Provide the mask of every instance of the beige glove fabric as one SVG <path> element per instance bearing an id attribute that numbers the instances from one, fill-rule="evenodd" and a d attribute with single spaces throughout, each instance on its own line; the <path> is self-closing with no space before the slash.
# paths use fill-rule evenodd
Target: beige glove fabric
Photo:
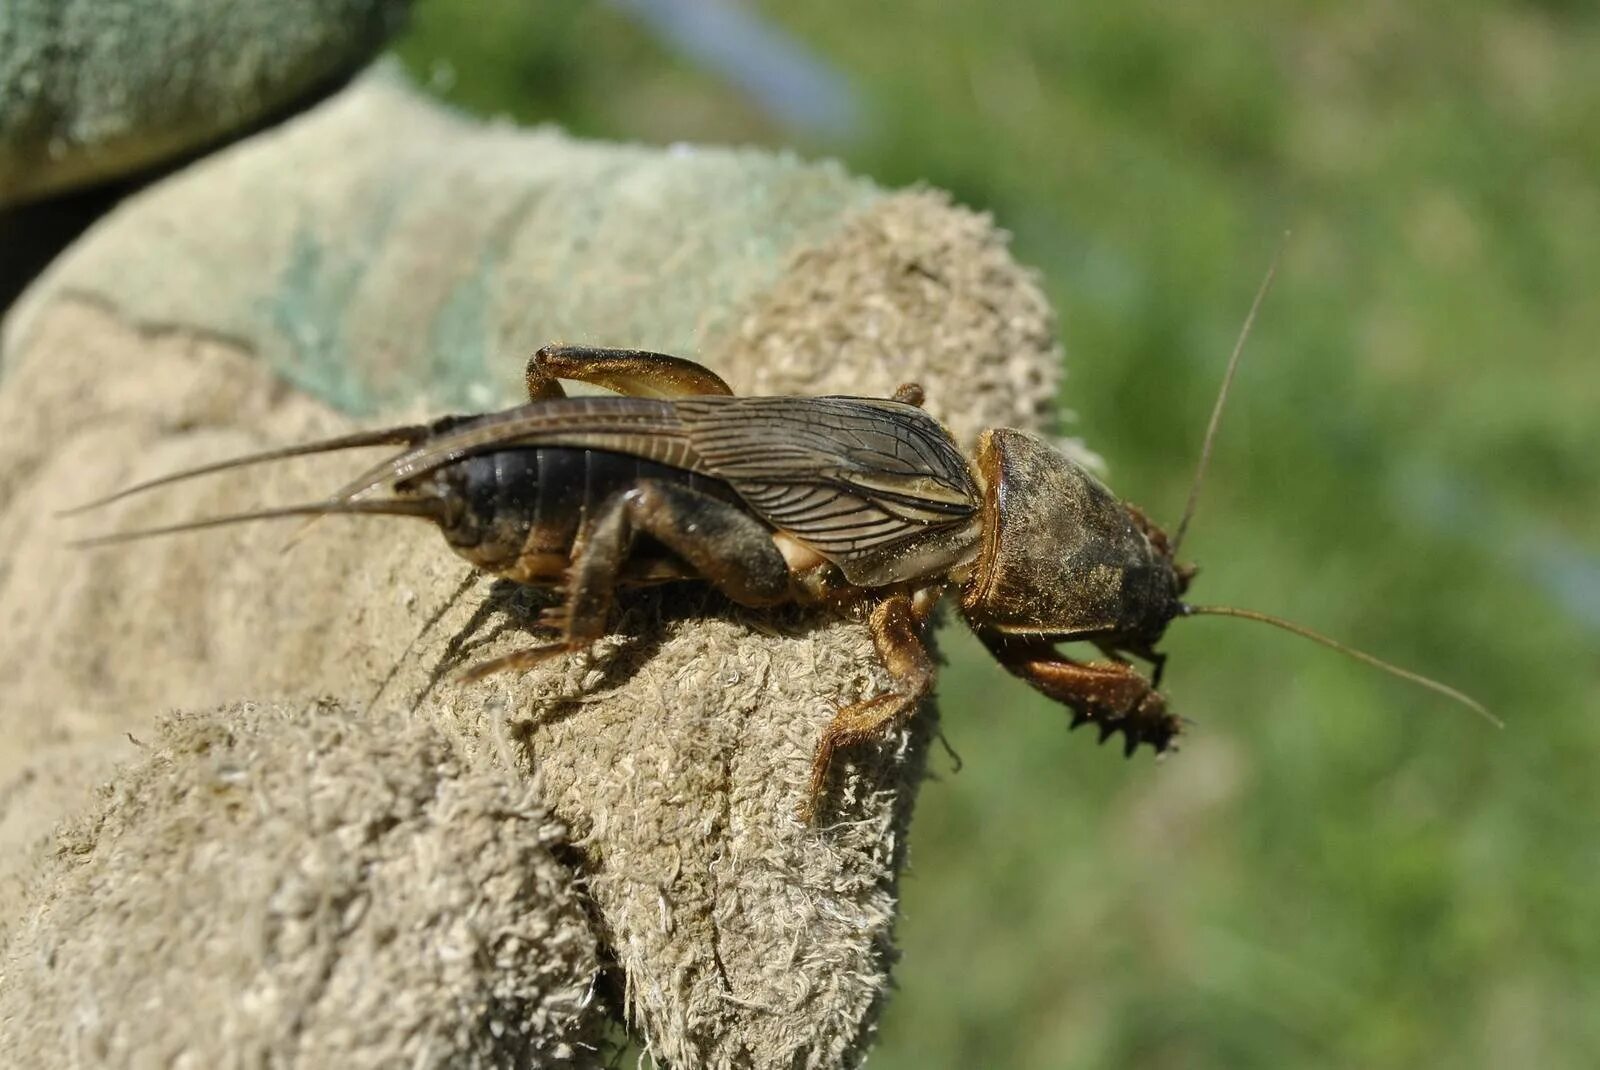
<path id="1" fill-rule="evenodd" d="M 457 669 L 527 644 L 540 597 L 475 578 L 429 526 L 402 519 L 324 519 L 285 553 L 289 525 L 257 524 L 85 551 L 66 546 L 71 537 L 323 496 L 373 456 L 345 454 L 235 471 L 62 520 L 55 512 L 142 477 L 346 429 L 515 402 L 523 359 L 552 339 L 654 348 L 702 360 L 743 393 L 887 393 L 911 379 L 966 444 L 986 425 L 1041 426 L 1061 367 L 1047 303 L 989 222 L 928 191 L 886 193 L 831 166 L 745 151 L 608 146 L 457 118 L 383 75 L 147 190 L 88 233 L 10 313 L 0 360 L 0 851 L 0 1061 L 7 1065 L 504 1066 L 598 1063 L 620 1017 L 650 1054 L 672 1066 L 837 1067 L 860 1061 L 887 989 L 898 878 L 932 716 L 883 744 L 847 754 L 815 829 L 795 820 L 817 738 L 836 708 L 888 686 L 862 623 L 819 612 L 743 610 L 692 584 L 626 593 L 610 638 L 526 674 L 461 685 Z"/>
<path id="2" fill-rule="evenodd" d="M 410 0 L 205 0 L 7 0 L 0 8 L 0 209 L 147 169 L 258 125 L 309 96 L 332 87 L 365 65 L 404 22 Z"/>

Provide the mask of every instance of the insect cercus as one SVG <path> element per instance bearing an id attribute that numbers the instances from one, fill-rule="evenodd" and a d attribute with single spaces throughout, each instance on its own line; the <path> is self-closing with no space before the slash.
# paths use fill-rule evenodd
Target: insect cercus
<path id="1" fill-rule="evenodd" d="M 531 667 L 552 656 L 583 648 L 605 634 L 618 586 L 688 579 L 706 581 L 735 603 L 757 607 L 793 602 L 863 609 L 893 689 L 838 710 L 817 744 L 803 816 L 810 818 L 838 748 L 881 738 L 915 710 L 932 689 L 936 668 L 922 637 L 933 607 L 948 591 L 971 629 L 1003 666 L 1107 736 L 1120 732 L 1130 755 L 1141 743 L 1166 751 L 1183 726 L 1158 688 L 1163 657 L 1155 649 L 1173 619 L 1201 614 L 1237 615 L 1284 627 L 1487 711 L 1463 694 L 1284 621 L 1251 611 L 1191 605 L 1183 600 L 1195 570 L 1176 559 L 1195 495 L 1173 539 L 1079 465 L 1034 433 L 1002 428 L 985 431 L 970 462 L 938 421 L 921 409 L 922 390 L 908 383 L 891 399 L 851 397 L 737 397 L 715 372 L 685 359 L 643 351 L 550 345 L 532 356 L 526 370 L 529 403 L 504 411 L 360 433 L 208 465 L 132 486 L 82 509 L 192 476 L 307 454 L 380 445 L 404 447 L 322 501 L 87 539 L 97 544 L 272 517 L 368 514 L 411 516 L 434 522 L 452 549 L 483 571 L 519 583 L 564 587 L 564 604 L 547 622 L 559 633 L 552 641 L 475 666 L 467 678 Z M 567 397 L 558 379 L 606 387 L 620 396 Z M 1058 643 L 1090 642 L 1105 658 L 1086 662 L 1062 655 Z M 1240 346 L 1271 279 L 1270 271 L 1240 337 Z M 1223 397 L 1219 396 L 1199 470 L 1203 469 Z M 1152 664 L 1148 680 L 1127 660 L 1130 655 Z"/>

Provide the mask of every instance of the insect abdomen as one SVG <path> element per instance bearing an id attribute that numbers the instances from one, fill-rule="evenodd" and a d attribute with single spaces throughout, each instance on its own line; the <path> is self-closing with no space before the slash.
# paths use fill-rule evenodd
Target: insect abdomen
<path id="1" fill-rule="evenodd" d="M 572 447 L 531 447 L 496 451 L 466 458 L 434 473 L 438 493 L 460 503 L 459 513 L 441 529 L 456 552 L 480 567 L 517 582 L 540 582 L 559 578 L 567 566 L 574 543 L 586 522 L 611 500 L 647 480 L 678 483 L 735 503 L 739 500 L 728 484 L 681 469 L 616 452 Z M 637 553 L 629 559 L 632 578 L 664 579 L 687 574 L 665 551 Z"/>

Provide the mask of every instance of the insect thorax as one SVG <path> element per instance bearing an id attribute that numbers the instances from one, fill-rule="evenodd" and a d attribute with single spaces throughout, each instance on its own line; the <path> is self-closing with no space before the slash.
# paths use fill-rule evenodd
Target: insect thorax
<path id="1" fill-rule="evenodd" d="M 976 626 L 996 631 L 1069 637 L 1108 636 L 1156 637 L 1177 609 L 1177 580 L 1170 563 L 1148 539 L 1127 506 L 1092 475 L 1036 436 L 1004 428 L 986 433 L 980 445 L 978 466 L 986 482 L 983 549 L 963 596 L 963 610 Z"/>

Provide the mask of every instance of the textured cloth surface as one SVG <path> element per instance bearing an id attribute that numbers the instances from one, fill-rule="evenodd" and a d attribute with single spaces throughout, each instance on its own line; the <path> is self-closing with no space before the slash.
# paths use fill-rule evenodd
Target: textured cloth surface
<path id="1" fill-rule="evenodd" d="M 142 324 L 176 325 L 242 341 L 282 377 L 349 413 L 370 413 L 418 402 L 479 409 L 516 400 L 525 354 L 554 339 L 651 348 L 691 356 L 732 328 L 744 305 L 775 282 L 795 250 L 831 236 L 844 212 L 870 204 L 880 192 L 840 169 L 752 151 L 686 148 L 669 151 L 577 141 L 556 131 L 471 122 L 417 97 L 384 70 L 305 116 L 231 148 L 134 198 L 128 211 L 108 219 L 60 260 L 11 316 L 13 336 L 26 329 L 33 307 L 65 287 L 114 296 L 117 307 Z"/>
<path id="2" fill-rule="evenodd" d="M 0 915 L 27 918 L 4 953 L 6 1028 L 30 1015 L 31 1057 L 87 1035 L 65 1008 L 94 996 L 102 1014 L 139 1014 L 112 974 L 52 975 L 28 948 L 71 942 L 70 916 L 41 905 L 83 897 L 43 835 L 73 799 L 72 780 L 100 777 L 118 754 L 133 756 L 98 809 L 191 814 L 144 799 L 173 778 L 197 784 L 193 752 L 174 748 L 166 781 L 123 733 L 149 739 L 162 709 L 220 710 L 182 722 L 221 731 L 248 698 L 262 726 L 285 724 L 323 695 L 322 717 L 447 747 L 456 765 L 432 781 L 500 785 L 520 773 L 566 835 L 552 850 L 581 894 L 604 963 L 589 1015 L 617 1006 L 653 1055 L 679 1066 L 840 1066 L 864 1052 L 888 979 L 897 877 L 930 717 L 884 744 L 845 754 L 815 830 L 795 821 L 818 735 L 837 707 L 887 687 L 862 624 L 822 613 L 744 611 L 691 584 L 624 596 L 611 638 L 525 675 L 461 686 L 455 669 L 524 646 L 541 597 L 476 581 L 429 527 L 406 520 L 324 520 L 284 555 L 285 528 L 262 524 L 81 552 L 63 547 L 64 537 L 320 497 L 368 458 L 343 455 L 238 471 L 61 521 L 52 512 L 140 477 L 353 426 L 335 407 L 408 419 L 447 406 L 512 401 L 523 353 L 550 339 L 650 346 L 702 359 L 742 392 L 840 391 L 884 395 L 909 378 L 926 385 L 929 408 L 967 442 L 986 424 L 1038 425 L 1060 366 L 1044 301 L 988 223 L 927 192 L 884 194 L 833 169 L 741 152 L 650 153 L 466 123 L 415 103 L 397 87 L 367 82 L 302 119 L 149 190 L 95 230 L 25 298 L 6 325 L 0 392 L 0 612 L 23 640 L 0 647 L 0 868 L 11 881 Z M 169 1009 L 165 1030 L 203 1052 L 212 1002 L 233 1000 L 258 962 L 238 948 L 210 947 L 208 961 L 234 964 L 186 1003 L 199 928 L 174 905 L 129 921 Z M 240 870 L 242 898 L 270 896 L 283 880 L 277 838 L 305 811 L 269 805 L 190 825 L 195 843 L 169 849 L 225 858 Z M 451 980 L 456 992 L 555 992 L 517 962 L 476 961 L 486 976 Z M 394 1000 L 444 991 L 425 955 L 381 975 Z M 272 1060 L 295 1062 L 293 1016 L 250 1019 Z M 299 752 L 304 777 L 356 775 L 357 761 L 324 770 L 320 744 Z M 495 181 L 449 196 L 464 158 L 482 162 Z M 16 891 L 27 844 L 49 859 L 24 896 Z M 104 870 L 107 880 L 142 882 L 153 853 Z M 113 1063 L 143 1054 L 127 1034 L 107 1033 Z M 304 963 L 278 960 L 278 990 L 291 991 Z M 568 915 L 556 903 L 533 909 L 555 933 Z M 357 1030 L 345 1035 L 351 1062 L 365 1058 Z"/>
<path id="3" fill-rule="evenodd" d="M 409 0 L 205 0 L 8 0 L 0 6 L 0 207 L 140 170 L 258 123 L 319 86 L 334 82 L 365 64 L 402 22 Z"/>
<path id="4" fill-rule="evenodd" d="M 598 1047 L 583 1005 L 598 968 L 595 938 L 569 871 L 552 853 L 565 834 L 538 799 L 537 784 L 509 773 L 468 769 L 439 732 L 421 723 L 396 724 L 320 703 L 296 707 L 238 705 L 172 719 L 80 818 L 64 826 L 36 880 L 39 892 L 10 935 L 0 996 L 7 1066 L 64 1065 L 45 1053 L 57 1052 L 80 1064 L 345 1066 L 589 1064 Z"/>

